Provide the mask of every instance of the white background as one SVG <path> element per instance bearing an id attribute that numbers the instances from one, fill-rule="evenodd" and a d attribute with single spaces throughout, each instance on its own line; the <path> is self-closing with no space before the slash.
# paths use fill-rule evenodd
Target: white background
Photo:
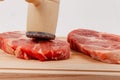
<path id="1" fill-rule="evenodd" d="M 120 35 L 120 0 L 59 0 L 61 1 L 58 22 L 56 35 L 59 36 L 67 36 L 68 33 L 72 30 L 79 28 L 86 28 L 95 30 L 99 31 L 112 33 Z M 7 31 L 22 30 L 26 30 L 27 14 L 27 3 L 24 1 L 26 0 L 6 0 L 2 2 L 0 2 L 0 31 L 3 32 Z"/>

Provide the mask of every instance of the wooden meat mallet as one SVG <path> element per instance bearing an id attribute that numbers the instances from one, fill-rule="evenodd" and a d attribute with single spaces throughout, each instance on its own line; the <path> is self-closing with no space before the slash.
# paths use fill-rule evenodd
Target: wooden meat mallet
<path id="1" fill-rule="evenodd" d="M 48 40 L 55 39 L 55 35 L 57 24 L 58 15 L 59 9 L 59 0 L 27 0 L 25 1 L 29 2 L 28 7 L 28 12 L 27 25 L 27 29 L 26 36 L 31 38 L 40 39 L 46 39 Z"/>

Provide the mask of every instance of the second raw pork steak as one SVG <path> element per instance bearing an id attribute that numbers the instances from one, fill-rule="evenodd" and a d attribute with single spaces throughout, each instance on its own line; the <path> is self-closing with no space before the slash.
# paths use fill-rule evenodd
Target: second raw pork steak
<path id="1" fill-rule="evenodd" d="M 120 63 L 120 36 L 118 35 L 110 34 L 101 32 L 93 31 L 95 30 L 82 29 L 79 29 L 71 31 L 68 35 L 68 42 L 70 43 L 70 47 L 74 50 L 81 52 L 83 52 L 85 54 L 90 56 L 95 59 L 103 62 L 112 63 Z"/>

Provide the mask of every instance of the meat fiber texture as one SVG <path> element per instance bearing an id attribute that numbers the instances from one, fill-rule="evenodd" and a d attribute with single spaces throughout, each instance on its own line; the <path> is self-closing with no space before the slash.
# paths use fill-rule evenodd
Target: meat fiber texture
<path id="1" fill-rule="evenodd" d="M 70 48 L 69 43 L 61 40 L 49 40 L 51 41 L 44 40 L 36 41 L 30 38 L 27 38 L 25 34 L 25 32 L 16 31 L 14 32 L 9 32 L 1 33 L 0 36 L 0 48 L 7 53 L 14 55 L 18 58 L 25 59 L 37 59 L 41 61 L 55 60 L 59 60 L 68 59 L 70 56 Z"/>
<path id="2" fill-rule="evenodd" d="M 68 35 L 68 39 L 67 37 L 69 44 L 70 42 L 70 47 L 74 50 L 79 51 L 77 52 L 81 52 L 97 60 L 108 63 L 114 63 L 119 64 L 120 62 L 120 36 L 118 35 L 108 33 L 100 32 L 92 30 L 84 29 L 78 29 L 71 31 Z"/>

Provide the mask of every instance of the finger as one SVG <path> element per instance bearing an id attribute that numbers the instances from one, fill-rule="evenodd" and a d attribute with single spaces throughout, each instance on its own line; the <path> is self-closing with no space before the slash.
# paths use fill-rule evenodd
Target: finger
<path id="1" fill-rule="evenodd" d="M 24 0 L 31 3 L 32 3 L 36 0 Z"/>
<path id="2" fill-rule="evenodd" d="M 27 2 L 32 3 L 36 6 L 36 7 L 40 5 L 40 0 L 26 0 Z"/>

